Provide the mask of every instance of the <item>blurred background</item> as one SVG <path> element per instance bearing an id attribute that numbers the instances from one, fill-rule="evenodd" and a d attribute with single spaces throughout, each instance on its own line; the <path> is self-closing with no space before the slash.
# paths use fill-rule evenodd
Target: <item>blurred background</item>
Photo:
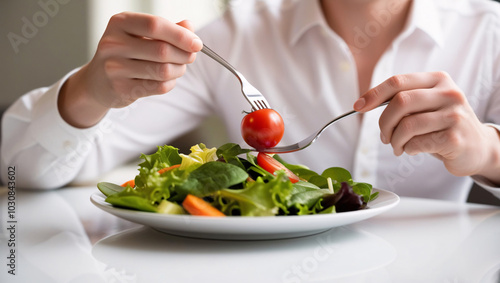
<path id="1" fill-rule="evenodd" d="M 0 96 L 0 114 L 21 95 L 35 88 L 51 85 L 71 70 L 84 64 L 90 60 L 111 16 L 122 11 L 144 12 L 162 16 L 175 22 L 185 19 L 191 20 L 197 29 L 219 16 L 230 1 L 226 0 L 91 0 L 84 1 L 69 0 L 1 0 L 0 5 L 0 33 L 3 38 L 0 42 L 0 76 L 2 84 L 2 92 Z M 185 151 L 192 145 L 201 141 L 211 146 L 217 146 L 227 141 L 225 130 L 214 116 L 202 126 L 172 144 Z M 474 188 L 469 198 L 471 202 L 487 203 L 500 205 L 500 201 L 481 189 Z M 241 0 L 233 0 L 234 3 Z"/>

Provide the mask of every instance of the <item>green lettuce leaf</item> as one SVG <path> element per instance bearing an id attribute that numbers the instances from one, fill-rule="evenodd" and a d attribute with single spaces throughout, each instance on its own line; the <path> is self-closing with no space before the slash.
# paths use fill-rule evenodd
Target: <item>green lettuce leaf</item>
<path id="1" fill-rule="evenodd" d="M 169 167 L 173 165 L 180 164 L 182 160 L 179 154 L 178 149 L 172 146 L 167 145 L 163 146 L 158 146 L 158 150 L 154 153 L 150 155 L 142 154 L 140 158 L 145 160 L 138 166 L 142 168 L 152 169 L 156 169 L 156 171 L 163 168 Z"/>
<path id="2" fill-rule="evenodd" d="M 289 211 L 290 209 L 291 214 L 303 215 L 308 214 L 313 214 L 317 213 L 323 209 L 321 205 L 322 200 L 325 195 L 329 195 L 332 193 L 327 189 L 321 189 L 315 185 L 311 183 L 303 181 L 299 181 L 293 185 L 292 195 L 288 203 Z"/>
<path id="3" fill-rule="evenodd" d="M 181 165 L 179 169 L 184 171 L 190 172 L 201 166 L 203 164 L 213 161 L 217 160 L 217 156 L 216 153 L 217 149 L 215 147 L 210 149 L 206 147 L 203 143 L 190 147 L 191 153 L 187 155 L 183 154 L 179 154 L 182 160 Z"/>
<path id="4" fill-rule="evenodd" d="M 249 183 L 247 188 L 235 190 L 233 189 L 226 189 L 220 190 L 217 194 L 217 196 L 223 199 L 218 202 L 229 204 L 222 208 L 222 212 L 230 214 L 229 210 L 234 209 L 236 204 L 241 216 L 271 216 L 276 215 L 282 211 L 286 214 L 287 212 L 287 204 L 291 196 L 292 184 L 283 172 L 279 171 L 274 179 L 266 183 L 262 178 L 258 178 L 255 182 Z"/>
<path id="5" fill-rule="evenodd" d="M 144 191 L 139 191 L 134 189 L 130 187 L 126 187 L 123 191 L 109 196 L 104 200 L 113 205 L 120 207 L 138 210 L 142 211 L 155 212 L 157 209 L 155 203 L 145 196 Z"/>

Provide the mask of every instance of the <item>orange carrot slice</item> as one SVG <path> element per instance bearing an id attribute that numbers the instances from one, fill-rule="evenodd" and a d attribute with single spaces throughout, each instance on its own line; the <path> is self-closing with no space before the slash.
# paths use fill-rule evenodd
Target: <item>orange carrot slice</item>
<path id="1" fill-rule="evenodd" d="M 177 165 L 173 165 L 169 167 L 164 168 L 159 170 L 158 173 L 162 174 L 163 173 L 179 167 L 180 167 L 180 164 L 175 164 Z"/>
<path id="2" fill-rule="evenodd" d="M 121 185 L 123 187 L 127 187 L 127 185 L 128 185 L 133 188 L 134 186 L 135 188 L 135 180 L 133 179 L 131 180 L 130 180 L 126 182 Z"/>
<path id="3" fill-rule="evenodd" d="M 188 194 L 184 200 L 182 204 L 182 205 L 186 211 L 190 213 L 192 215 L 202 216 L 223 217 L 225 216 L 222 212 L 217 209 L 209 204 L 209 203 L 200 198 L 190 194 Z"/>

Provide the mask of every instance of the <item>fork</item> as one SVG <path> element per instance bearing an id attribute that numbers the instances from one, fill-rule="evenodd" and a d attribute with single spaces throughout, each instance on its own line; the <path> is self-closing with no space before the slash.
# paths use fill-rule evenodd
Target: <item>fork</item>
<path id="1" fill-rule="evenodd" d="M 251 150 L 256 151 L 267 153 L 288 153 L 298 151 L 306 148 L 316 141 L 323 132 L 330 126 L 336 122 L 344 118 L 352 115 L 362 113 L 353 110 L 343 114 L 335 118 L 322 127 L 322 128 L 303 140 L 291 145 L 268 148 L 256 150 L 255 148 Z M 390 101 L 387 101 L 375 107 L 378 108 L 387 105 Z"/>
<path id="2" fill-rule="evenodd" d="M 224 59 L 204 44 L 200 52 L 202 52 L 210 57 L 219 63 L 234 74 L 238 79 L 241 85 L 241 90 L 244 96 L 249 103 L 252 107 L 252 112 L 260 109 L 271 108 L 269 104 L 263 95 L 253 86 L 247 81 L 243 75 L 239 72 L 230 64 Z"/>

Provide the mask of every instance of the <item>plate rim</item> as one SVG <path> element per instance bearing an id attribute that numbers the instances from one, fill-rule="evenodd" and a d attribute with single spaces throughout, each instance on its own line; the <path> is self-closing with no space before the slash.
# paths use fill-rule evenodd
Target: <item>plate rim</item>
<path id="1" fill-rule="evenodd" d="M 317 234 L 334 228 L 359 222 L 376 216 L 396 206 L 400 201 L 399 196 L 392 192 L 375 188 L 374 191 L 379 192 L 379 197 L 373 201 L 376 207 L 354 211 L 338 213 L 307 215 L 240 217 L 242 216 L 212 217 L 185 215 L 172 215 L 140 211 L 117 207 L 105 202 L 105 196 L 99 191 L 94 192 L 90 197 L 91 202 L 100 209 L 117 217 L 146 226 L 164 233 L 178 236 L 201 239 L 224 240 L 269 240 L 293 238 Z"/>
<path id="2" fill-rule="evenodd" d="M 373 192 L 379 192 L 379 196 L 386 193 L 392 199 L 384 200 L 379 204 L 379 197 L 372 202 L 376 202 L 376 207 L 353 211 L 346 212 L 325 214 L 303 215 L 271 216 L 256 216 L 246 217 L 238 216 L 216 217 L 211 217 L 188 215 L 183 215 L 165 214 L 135 210 L 124 208 L 116 207 L 109 203 L 105 202 L 105 195 L 98 191 L 91 194 L 90 199 L 93 204 L 99 208 L 109 213 L 107 210 L 119 212 L 121 214 L 130 214 L 155 217 L 159 218 L 172 219 L 180 218 L 184 219 L 187 217 L 194 219 L 199 219 L 205 221 L 231 221 L 234 219 L 240 221 L 252 221 L 257 220 L 262 221 L 267 221 L 273 219 L 294 219 L 298 217 L 302 218 L 329 218 L 334 217 L 338 218 L 346 216 L 351 216 L 354 214 L 364 214 L 373 212 L 374 210 L 383 212 L 397 205 L 400 201 L 400 197 L 393 192 L 377 188 L 373 188 Z M 389 204 L 382 204 L 389 201 Z M 115 214 L 115 216 L 120 217 Z"/>

